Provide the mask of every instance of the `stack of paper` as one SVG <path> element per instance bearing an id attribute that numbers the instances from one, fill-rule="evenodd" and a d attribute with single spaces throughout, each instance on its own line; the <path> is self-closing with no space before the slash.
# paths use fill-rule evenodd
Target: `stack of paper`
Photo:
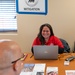
<path id="1" fill-rule="evenodd" d="M 58 67 L 47 67 L 46 71 L 46 75 L 58 75 Z"/>
<path id="2" fill-rule="evenodd" d="M 75 75 L 75 70 L 65 70 L 66 75 Z"/>
<path id="3" fill-rule="evenodd" d="M 38 64 L 24 64 L 24 67 L 20 74 L 21 75 L 44 75 L 45 69 L 46 64 L 42 63 Z"/>

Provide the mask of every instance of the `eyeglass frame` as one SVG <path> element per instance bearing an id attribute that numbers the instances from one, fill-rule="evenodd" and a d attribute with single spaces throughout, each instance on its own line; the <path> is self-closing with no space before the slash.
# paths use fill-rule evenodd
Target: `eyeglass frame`
<path id="1" fill-rule="evenodd" d="M 22 60 L 23 61 L 26 55 L 23 54 L 23 56 L 19 58 L 14 61 L 10 62 L 13 63 L 14 63 L 20 60 Z"/>

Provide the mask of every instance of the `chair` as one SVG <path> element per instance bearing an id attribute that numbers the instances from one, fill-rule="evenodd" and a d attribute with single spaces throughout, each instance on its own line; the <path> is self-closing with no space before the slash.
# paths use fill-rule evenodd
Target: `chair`
<path id="1" fill-rule="evenodd" d="M 65 40 L 61 38 L 59 38 L 62 43 L 64 46 L 64 53 L 70 53 L 70 47 L 66 40 Z"/>
<path id="2" fill-rule="evenodd" d="M 75 41 L 74 44 L 74 48 L 73 53 L 75 53 Z"/>

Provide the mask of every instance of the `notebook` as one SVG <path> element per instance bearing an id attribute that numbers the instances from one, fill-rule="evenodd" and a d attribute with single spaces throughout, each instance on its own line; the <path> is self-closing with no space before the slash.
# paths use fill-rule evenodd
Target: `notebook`
<path id="1" fill-rule="evenodd" d="M 43 45 L 37 46 L 38 45 L 34 46 L 33 45 L 34 57 L 36 59 L 58 59 L 58 46 L 54 45 L 56 46 L 47 46 L 45 45 L 41 46 Z"/>

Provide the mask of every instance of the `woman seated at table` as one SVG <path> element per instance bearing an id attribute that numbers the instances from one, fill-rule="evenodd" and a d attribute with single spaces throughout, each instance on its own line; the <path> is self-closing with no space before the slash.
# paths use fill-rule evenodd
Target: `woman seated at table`
<path id="1" fill-rule="evenodd" d="M 36 45 L 58 45 L 59 48 L 58 53 L 60 54 L 64 52 L 64 47 L 62 43 L 59 38 L 54 35 L 53 30 L 50 24 L 47 23 L 42 25 L 41 26 L 39 30 L 39 32 L 36 38 L 34 39 L 31 50 L 33 52 L 31 53 L 35 53 L 33 51 L 33 46 Z"/>

